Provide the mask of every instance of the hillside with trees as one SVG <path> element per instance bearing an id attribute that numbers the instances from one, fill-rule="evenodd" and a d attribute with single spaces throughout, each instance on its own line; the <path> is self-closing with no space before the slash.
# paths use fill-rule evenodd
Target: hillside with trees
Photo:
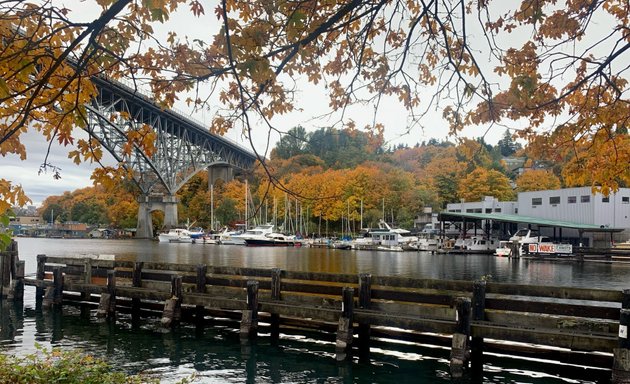
<path id="1" fill-rule="evenodd" d="M 412 227 L 414 217 L 427 206 L 438 212 L 451 202 L 479 200 L 490 195 L 505 201 L 514 199 L 517 192 L 561 187 L 562 168 L 531 169 L 521 174 L 512 173 L 504 166 L 503 153 L 525 156 L 525 152 L 507 131 L 496 146 L 486 144 L 483 140 L 461 139 L 457 143 L 433 140 L 410 147 L 404 145 L 386 149 L 383 139 L 368 132 L 339 130 L 328 128 L 309 132 L 297 126 L 280 140 L 263 166 L 259 164 L 248 177 L 248 184 L 240 179 L 227 182 L 219 180 L 210 191 L 207 172 L 198 173 L 178 192 L 180 221 L 211 229 L 211 215 L 214 214 L 215 227 L 251 221 L 285 223 L 285 231 L 308 226 L 310 232 L 327 228 L 331 231 L 358 231 L 362 226 L 375 226 L 381 217 L 404 227 Z M 137 207 L 133 185 L 127 182 L 123 185 L 100 186 L 82 189 L 46 199 L 40 211 L 45 218 L 53 217 L 57 221 L 81 221 L 90 224 L 102 223 L 117 227 L 134 227 Z M 156 213 L 153 218 L 155 229 L 160 229 L 162 214 Z"/>

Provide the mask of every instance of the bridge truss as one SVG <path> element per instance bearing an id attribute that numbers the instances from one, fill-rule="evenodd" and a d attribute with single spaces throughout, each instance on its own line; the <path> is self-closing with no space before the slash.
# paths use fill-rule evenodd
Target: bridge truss
<path id="1" fill-rule="evenodd" d="M 177 201 L 175 194 L 188 180 L 201 170 L 214 166 L 231 167 L 243 170 L 250 169 L 256 160 L 256 155 L 228 139 L 211 133 L 201 125 L 173 111 L 160 108 L 156 102 L 119 82 L 98 76 L 92 80 L 97 86 L 98 94 L 88 106 L 88 122 L 86 131 L 111 153 L 115 159 L 130 172 L 143 195 L 139 200 L 137 237 L 152 237 L 151 210 L 162 210 L 165 214 L 165 227 L 177 226 Z M 129 150 L 129 132 L 138 131 L 146 125 L 150 126 L 156 136 L 154 153 L 150 155 L 142 151 L 140 147 L 134 146 Z"/>
<path id="2" fill-rule="evenodd" d="M 228 139 L 212 134 L 201 125 L 173 111 L 161 109 L 155 102 L 121 83 L 102 78 L 94 78 L 99 93 L 88 108 L 88 125 L 86 129 L 91 136 L 95 138 L 113 155 L 115 159 L 132 172 L 134 179 L 144 194 L 161 193 L 173 195 L 193 176 L 201 170 L 217 164 L 227 165 L 240 169 L 248 169 L 252 167 L 257 158 L 254 154 Z M 128 133 L 133 130 L 138 130 L 146 124 L 150 126 L 156 134 L 156 151 L 151 157 L 135 146 L 130 153 L 125 149 L 128 144 Z"/>

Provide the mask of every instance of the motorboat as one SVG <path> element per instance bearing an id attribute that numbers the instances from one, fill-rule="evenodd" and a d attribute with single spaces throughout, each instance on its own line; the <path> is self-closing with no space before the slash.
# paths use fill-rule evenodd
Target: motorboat
<path id="1" fill-rule="evenodd" d="M 374 247 L 379 248 L 380 246 L 389 247 L 393 247 L 406 246 L 419 241 L 417 236 L 410 235 L 410 231 L 400 228 L 392 228 L 391 226 L 381 219 L 379 222 L 379 227 L 368 229 L 365 233 L 363 237 L 352 240 L 352 248 L 357 249 L 374 249 Z"/>
<path id="2" fill-rule="evenodd" d="M 512 250 L 510 246 L 512 242 L 510 241 L 500 241 L 499 244 L 498 248 L 496 248 L 494 253 L 496 256 L 505 257 L 510 257 L 512 253 Z"/>
<path id="3" fill-rule="evenodd" d="M 205 231 L 200 227 L 197 227 L 193 228 L 187 228 L 188 234 L 193 240 L 193 242 L 196 240 L 202 239 L 205 235 Z"/>
<path id="4" fill-rule="evenodd" d="M 454 253 L 494 253 L 499 246 L 499 242 L 498 238 L 494 237 L 490 237 L 475 235 L 469 237 L 463 238 L 458 238 L 455 243 L 453 249 L 448 252 Z"/>
<path id="5" fill-rule="evenodd" d="M 295 246 L 299 241 L 293 236 L 289 236 L 279 233 L 270 233 L 260 237 L 256 236 L 256 237 L 245 238 L 244 241 L 246 246 L 265 246 L 280 247 Z"/>
<path id="6" fill-rule="evenodd" d="M 180 228 L 172 228 L 168 232 L 160 233 L 158 237 L 159 242 L 164 243 L 192 243 L 194 239 L 190 236 L 190 232 L 186 229 Z"/>
<path id="7" fill-rule="evenodd" d="M 420 236 L 416 242 L 409 244 L 409 247 L 415 250 L 421 251 L 425 251 L 434 252 L 439 250 L 443 248 L 443 244 L 446 239 L 436 237 L 432 236 L 426 237 L 428 236 Z"/>
<path id="8" fill-rule="evenodd" d="M 378 250 L 383 251 L 396 252 L 400 252 L 404 251 L 403 247 L 396 245 L 385 246 L 381 245 L 376 248 Z"/>
<path id="9" fill-rule="evenodd" d="M 255 239 L 266 240 L 267 238 L 266 236 L 273 233 L 274 228 L 274 224 L 261 224 L 263 225 L 258 225 L 251 229 L 246 230 L 240 233 L 231 235 L 225 239 L 222 239 L 222 244 L 241 245 L 246 245 L 245 240 L 250 239 Z"/>

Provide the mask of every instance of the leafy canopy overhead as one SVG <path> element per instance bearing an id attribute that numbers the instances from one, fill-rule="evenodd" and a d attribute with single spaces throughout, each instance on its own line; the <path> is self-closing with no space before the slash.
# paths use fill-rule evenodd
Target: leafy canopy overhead
<path id="1" fill-rule="evenodd" d="M 96 92 L 89 77 L 100 74 L 148 86 L 159 103 L 170 108 L 178 100 L 214 114 L 209 130 L 221 134 L 232 128 L 241 129 L 252 140 L 252 129 L 277 129 L 274 118 L 294 111 L 297 95 L 306 81 L 326 90 L 329 113 L 335 112 L 347 129 L 356 125 L 345 113 L 352 104 L 362 106 L 374 116 L 369 127 L 378 138 L 387 127 L 378 111 L 387 99 L 397 100 L 407 111 L 408 129 L 436 124 L 435 119 L 424 119 L 435 110 L 441 112 L 453 135 L 468 127 L 479 127 L 482 132 L 499 123 L 530 142 L 542 156 L 572 163 L 569 179 L 609 191 L 630 183 L 630 145 L 625 122 L 629 115 L 627 69 L 630 32 L 627 28 L 630 4 L 620 0 L 479 0 L 459 1 L 437 0 L 378 0 L 246 1 L 224 0 L 212 3 L 195 0 L 85 0 L 74 10 L 52 0 L 31 3 L 21 0 L 7 0 L 0 3 L 0 154 L 27 156 L 19 137 L 30 128 L 41 132 L 47 140 L 74 147 L 69 154 L 74 161 L 101 161 L 102 152 L 94 140 L 77 139 L 72 128 L 85 126 L 85 105 Z M 193 24 L 214 18 L 220 27 L 201 39 L 186 38 L 186 28 L 160 33 L 174 13 L 188 13 Z M 129 142 L 151 151 L 153 137 L 149 126 L 129 132 Z M 22 200 L 20 189 L 2 180 L 0 192 L 3 201 Z M 101 13 L 87 22 L 81 12 L 100 7 Z M 605 160 L 597 155 L 606 150 Z"/>

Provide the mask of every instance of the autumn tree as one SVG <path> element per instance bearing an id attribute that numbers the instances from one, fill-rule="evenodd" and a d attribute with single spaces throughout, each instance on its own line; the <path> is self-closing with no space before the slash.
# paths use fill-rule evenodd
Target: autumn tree
<path id="1" fill-rule="evenodd" d="M 559 189 L 561 185 L 560 179 L 548 170 L 542 169 L 535 169 L 533 170 L 528 170 L 517 177 L 515 181 L 517 188 L 516 187 L 517 192 L 537 191 L 544 190 L 550 190 Z"/>
<path id="2" fill-rule="evenodd" d="M 374 132 L 372 138 L 382 138 L 386 116 L 393 113 L 386 102 L 398 102 L 407 119 L 406 130 L 428 125 L 428 114 L 441 109 L 446 129 L 455 136 L 466 128 L 477 129 L 481 136 L 494 125 L 511 126 L 533 149 L 552 156 L 575 158 L 564 179 L 611 191 L 625 183 L 630 146 L 627 139 L 628 93 L 629 4 L 616 0 L 517 1 L 510 4 L 496 0 L 451 2 L 402 0 L 273 2 L 225 0 L 212 5 L 196 0 L 143 1 L 103 0 L 81 2 L 80 9 L 70 9 L 57 2 L 28 3 L 21 0 L 6 0 L 0 6 L 0 155 L 27 156 L 20 136 L 28 130 L 39 130 L 46 140 L 69 146 L 70 157 L 76 161 L 100 161 L 103 153 L 95 139 L 78 139 L 72 129 L 86 126 L 86 106 L 96 92 L 90 78 L 102 74 L 148 87 L 163 107 L 171 107 L 179 100 L 194 108 L 214 111 L 209 129 L 220 134 L 239 128 L 251 141 L 253 130 L 283 131 L 273 123 L 278 116 L 294 112 L 305 81 L 327 91 L 327 110 L 311 114 L 324 116 L 353 131 L 358 126 L 350 111 L 359 107 L 360 127 Z M 185 35 L 186 31 L 170 30 L 169 19 L 175 12 L 189 13 L 194 23 L 214 25 L 216 30 L 200 38 Z M 129 147 L 140 147 L 151 153 L 153 142 L 151 127 L 141 124 L 128 132 Z M 10 201 L 25 202 L 19 186 L 2 179 L 0 194 L 4 214 Z M 56 166 L 45 159 L 42 167 L 57 172 Z M 90 9 L 101 9 L 93 18 L 82 16 Z M 120 175 L 112 168 L 98 175 Z M 597 158 L 606 149 L 605 160 Z"/>
<path id="3" fill-rule="evenodd" d="M 467 201 L 480 201 L 486 196 L 492 196 L 502 201 L 507 201 L 514 200 L 515 194 L 511 186 L 510 181 L 505 175 L 495 170 L 487 170 L 483 168 L 477 168 L 463 179 L 459 186 L 459 197 Z"/>

